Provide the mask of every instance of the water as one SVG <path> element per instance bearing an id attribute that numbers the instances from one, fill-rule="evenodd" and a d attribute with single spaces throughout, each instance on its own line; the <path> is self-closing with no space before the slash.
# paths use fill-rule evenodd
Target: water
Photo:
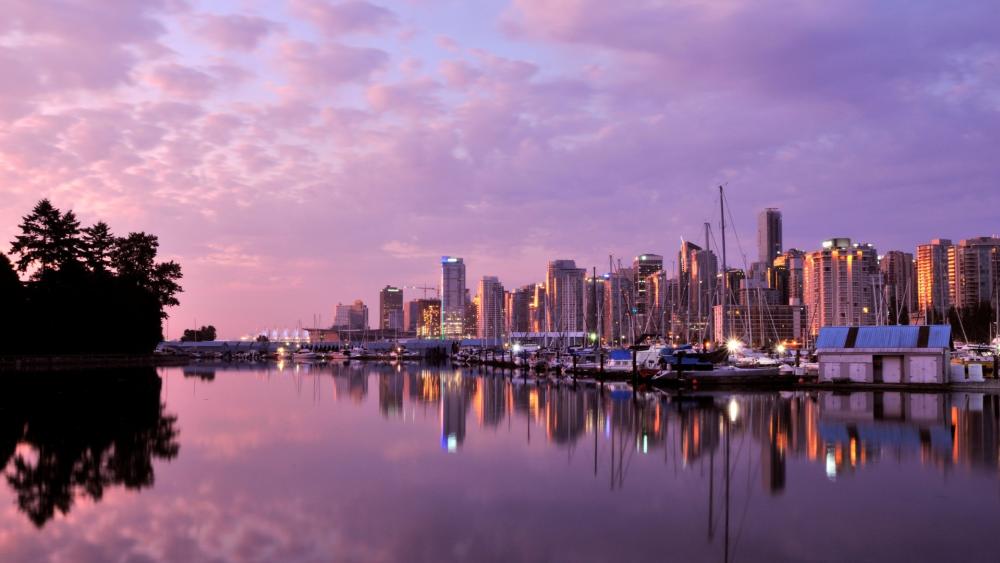
<path id="1" fill-rule="evenodd" d="M 1000 512 L 1000 396 L 979 394 L 757 393 L 633 397 L 628 391 L 526 385 L 491 372 L 394 366 L 214 368 L 203 366 L 107 373 L 97 376 L 0 380 L 0 463 L 5 465 L 0 492 L 0 560 L 5 561 L 665 561 L 809 561 L 996 561 L 1000 537 L 995 531 Z"/>

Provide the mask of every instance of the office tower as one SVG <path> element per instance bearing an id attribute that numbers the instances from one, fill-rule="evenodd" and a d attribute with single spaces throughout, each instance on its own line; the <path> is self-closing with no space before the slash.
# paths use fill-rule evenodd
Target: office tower
<path id="1" fill-rule="evenodd" d="M 513 290 L 507 293 L 505 307 L 506 324 L 510 333 L 524 333 L 531 332 L 531 305 L 533 298 L 535 285 L 528 285 Z"/>
<path id="2" fill-rule="evenodd" d="M 712 307 L 716 304 L 719 296 L 717 292 L 719 286 L 717 274 L 719 269 L 718 262 L 714 253 L 688 241 L 682 241 L 678 262 L 679 266 L 680 299 L 678 303 L 678 316 L 683 322 L 683 340 L 687 342 L 700 341 L 713 335 L 710 328 Z"/>
<path id="3" fill-rule="evenodd" d="M 909 324 L 909 318 L 916 313 L 917 303 L 916 299 L 917 289 L 916 269 L 913 254 L 899 251 L 890 251 L 880 258 L 880 270 L 883 282 L 883 304 L 880 308 L 886 324 Z"/>
<path id="4" fill-rule="evenodd" d="M 419 300 L 412 300 L 405 303 L 404 310 L 404 324 L 405 330 L 415 333 L 420 323 L 421 318 L 420 305 Z"/>
<path id="5" fill-rule="evenodd" d="M 641 332 L 646 327 L 649 310 L 647 280 L 650 276 L 663 270 L 663 257 L 655 254 L 645 254 L 635 257 L 632 265 L 633 275 L 633 285 L 635 289 L 635 300 L 634 307 L 636 310 L 636 320 Z"/>
<path id="6" fill-rule="evenodd" d="M 463 338 L 476 338 L 478 329 L 478 320 L 479 302 L 480 296 L 477 295 L 475 298 L 470 298 L 468 288 L 466 291 L 466 302 L 462 333 Z"/>
<path id="7" fill-rule="evenodd" d="M 504 288 L 496 276 L 484 276 L 479 283 L 478 294 L 477 336 L 481 339 L 500 341 L 505 335 L 504 306 L 505 295 Z"/>
<path id="8" fill-rule="evenodd" d="M 619 345 L 632 341 L 633 333 L 632 312 L 630 306 L 634 290 L 633 285 L 633 277 L 628 269 L 604 275 L 605 295 L 603 301 L 603 321 L 602 326 L 604 342 L 609 345 Z"/>
<path id="9" fill-rule="evenodd" d="M 962 240 L 954 249 L 954 306 L 960 309 L 971 309 L 983 304 L 991 304 L 995 309 L 998 298 L 998 287 L 997 282 L 1000 278 L 1000 238 L 988 237 L 978 237 L 972 239 Z"/>
<path id="10" fill-rule="evenodd" d="M 418 301 L 419 303 L 419 323 L 417 327 L 417 336 L 420 338 L 432 339 L 441 338 L 441 301 L 437 299 L 422 299 Z"/>
<path id="11" fill-rule="evenodd" d="M 677 293 L 678 282 L 677 278 L 669 278 L 666 272 L 662 270 L 651 275 L 647 279 L 647 291 L 649 308 L 643 333 L 665 336 L 669 335 L 671 322 L 671 317 Z"/>
<path id="12" fill-rule="evenodd" d="M 355 330 L 362 330 L 368 328 L 368 307 L 360 300 L 356 300 L 352 304 L 346 305 L 338 303 L 335 308 L 334 325 L 337 328 Z"/>
<path id="13" fill-rule="evenodd" d="M 799 306 L 803 303 L 804 278 L 804 268 L 805 252 L 795 249 L 791 249 L 776 258 L 769 272 L 769 286 L 779 291 L 781 303 Z"/>
<path id="14" fill-rule="evenodd" d="M 917 293 L 919 316 L 919 322 L 930 323 L 939 322 L 944 319 L 953 302 L 954 258 L 954 247 L 951 240 L 945 239 L 934 239 L 927 244 L 919 245 L 917 249 Z"/>
<path id="15" fill-rule="evenodd" d="M 758 236 L 759 262 L 768 265 L 773 264 L 775 258 L 782 254 L 783 249 L 782 236 L 782 214 L 778 209 L 772 208 L 768 208 L 760 212 L 758 219 Z"/>
<path id="16" fill-rule="evenodd" d="M 386 285 L 379 293 L 379 304 L 380 320 L 379 328 L 383 330 L 403 330 L 403 291 L 399 288 Z"/>
<path id="17" fill-rule="evenodd" d="M 533 287 L 532 300 L 530 306 L 530 318 L 531 328 L 530 332 L 540 333 L 546 331 L 547 321 L 547 313 L 548 307 L 546 306 L 547 300 L 546 292 L 544 284 L 535 284 Z"/>
<path id="18" fill-rule="evenodd" d="M 810 335 L 817 335 L 820 327 L 831 326 L 863 326 L 876 324 L 875 305 L 881 281 L 876 250 L 871 244 L 852 244 L 850 238 L 837 238 L 823 242 L 823 249 L 806 254 L 804 268 L 804 284 L 805 304 L 808 308 Z"/>
<path id="19" fill-rule="evenodd" d="M 584 325 L 583 295 L 586 270 L 576 267 L 574 260 L 554 260 L 549 262 L 547 271 L 546 286 L 547 309 L 546 314 L 546 330 L 550 332 L 564 333 L 571 332 L 582 332 Z"/>
<path id="20" fill-rule="evenodd" d="M 461 338 L 465 331 L 465 316 L 467 305 L 466 270 L 462 258 L 445 256 L 441 260 L 442 271 L 441 292 L 441 334 L 443 338 Z"/>

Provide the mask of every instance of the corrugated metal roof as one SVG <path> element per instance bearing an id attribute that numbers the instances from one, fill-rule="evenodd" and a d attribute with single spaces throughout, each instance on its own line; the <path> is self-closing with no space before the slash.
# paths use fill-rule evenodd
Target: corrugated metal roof
<path id="1" fill-rule="evenodd" d="M 943 348 L 951 348 L 951 327 L 947 325 L 934 325 L 925 327 L 917 326 L 879 326 L 857 327 L 821 327 L 816 349 L 858 348 L 865 349 Z M 926 338 L 926 345 L 920 341 L 922 330 Z"/>

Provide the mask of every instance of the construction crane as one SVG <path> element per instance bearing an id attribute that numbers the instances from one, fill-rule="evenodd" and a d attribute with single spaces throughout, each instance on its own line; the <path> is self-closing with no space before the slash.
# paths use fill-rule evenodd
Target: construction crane
<path id="1" fill-rule="evenodd" d="M 433 291 L 435 298 L 438 298 L 438 290 L 436 286 L 402 286 L 401 289 L 414 289 L 423 291 L 423 298 L 426 299 L 428 291 Z"/>

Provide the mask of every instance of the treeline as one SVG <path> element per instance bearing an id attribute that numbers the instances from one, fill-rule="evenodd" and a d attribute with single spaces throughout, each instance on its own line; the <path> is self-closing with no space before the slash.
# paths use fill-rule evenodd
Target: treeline
<path id="1" fill-rule="evenodd" d="M 162 339 L 162 322 L 166 317 L 165 307 L 177 305 L 182 273 L 179 265 L 173 261 L 157 262 L 158 237 L 140 231 L 116 237 L 104 221 L 83 228 L 72 211 L 62 212 L 43 198 L 19 224 L 20 233 L 11 244 L 8 257 L 0 253 L 0 354 L 13 355 L 89 354 L 124 353 L 149 354 Z"/>
<path id="2" fill-rule="evenodd" d="M 940 314 L 932 311 L 928 320 L 928 324 L 951 324 L 953 339 L 975 343 L 990 343 L 992 339 L 997 337 L 996 312 L 990 302 L 982 302 L 975 306 L 960 308 L 950 307 L 947 313 L 947 318 Z"/>

